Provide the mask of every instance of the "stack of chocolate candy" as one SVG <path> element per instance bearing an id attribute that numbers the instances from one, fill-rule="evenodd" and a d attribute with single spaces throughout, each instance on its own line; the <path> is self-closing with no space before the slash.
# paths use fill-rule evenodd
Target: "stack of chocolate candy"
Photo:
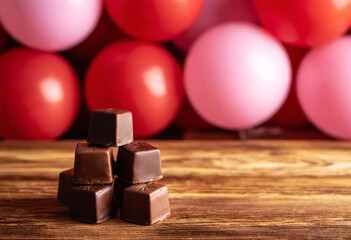
<path id="1" fill-rule="evenodd" d="M 58 200 L 69 207 L 69 215 L 73 219 L 88 223 L 101 223 L 115 216 L 120 208 L 120 217 L 125 220 L 136 223 L 149 225 L 164 219 L 170 214 L 169 200 L 167 187 L 153 182 L 162 178 L 161 169 L 160 150 L 145 142 L 133 141 L 133 133 L 132 114 L 128 111 L 113 109 L 101 109 L 93 112 L 88 133 L 88 143 L 78 143 L 75 152 L 74 168 L 61 172 L 59 177 Z M 117 161 L 114 161 L 113 152 L 113 147 L 118 147 Z"/>

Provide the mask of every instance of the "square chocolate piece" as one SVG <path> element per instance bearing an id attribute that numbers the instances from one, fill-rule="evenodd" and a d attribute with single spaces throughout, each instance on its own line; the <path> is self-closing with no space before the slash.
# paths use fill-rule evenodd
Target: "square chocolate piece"
<path id="1" fill-rule="evenodd" d="M 112 183 L 114 179 L 113 170 L 114 161 L 113 158 L 113 152 L 112 148 L 91 146 L 85 143 L 78 143 L 76 149 L 75 155 L 74 172 L 74 183 L 79 184 L 108 184 Z"/>
<path id="2" fill-rule="evenodd" d="M 121 208 L 122 204 L 123 198 L 124 189 L 132 185 L 116 177 L 115 179 L 114 186 L 114 192 L 116 208 Z"/>
<path id="3" fill-rule="evenodd" d="M 168 194 L 168 190 L 166 186 L 159 184 L 152 183 L 150 184 L 143 184 L 133 185 L 124 189 L 123 202 L 121 212 L 121 218 L 127 221 L 145 225 L 150 225 L 162 220 L 166 218 L 170 214 L 170 210 Z"/>
<path id="4" fill-rule="evenodd" d="M 113 208 L 114 201 L 113 189 L 112 185 L 96 186 L 98 185 L 91 185 L 87 186 L 76 186 L 72 188 L 71 198 L 71 202 L 69 210 L 69 214 L 71 218 L 80 221 L 88 223 L 100 223 L 105 221 L 113 217 L 114 213 Z"/>
<path id="5" fill-rule="evenodd" d="M 116 166 L 116 173 L 118 177 L 127 182 L 132 184 L 143 183 L 154 181 L 162 178 L 160 154 L 160 150 L 146 142 L 135 141 L 131 143 L 120 147 L 118 151 L 118 154 Z"/>
<path id="6" fill-rule="evenodd" d="M 127 144 L 133 141 L 133 127 L 132 114 L 130 111 L 108 108 L 109 109 L 104 109 L 93 111 L 90 123 L 87 140 L 89 144 L 99 145 L 106 146 L 119 146 Z"/>
<path id="7" fill-rule="evenodd" d="M 58 192 L 57 197 L 59 201 L 63 204 L 68 206 L 70 203 L 71 198 L 71 194 L 72 186 L 74 186 L 73 180 L 74 176 L 74 170 L 73 168 L 64 171 L 59 174 L 59 181 Z"/>

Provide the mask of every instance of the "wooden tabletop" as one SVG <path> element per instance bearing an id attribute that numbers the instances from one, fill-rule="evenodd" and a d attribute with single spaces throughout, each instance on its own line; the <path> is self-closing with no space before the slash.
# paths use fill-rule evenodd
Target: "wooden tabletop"
<path id="1" fill-rule="evenodd" d="M 171 206 L 171 216 L 164 221 L 150 226 L 142 226 L 125 222 L 119 219 L 113 219 L 98 225 L 90 225 L 71 220 L 68 215 L 68 209 L 60 205 L 56 198 L 59 172 L 73 167 L 75 141 L 39 142 L 0 142 L 0 239 L 105 239 L 138 238 L 158 239 L 162 237 L 182 239 L 187 238 L 225 238 L 256 239 L 288 238 L 292 239 L 311 238 L 333 239 L 340 238 L 351 238 L 351 143 L 334 141 L 150 141 L 161 150 L 164 178 L 162 182 L 168 186 Z"/>

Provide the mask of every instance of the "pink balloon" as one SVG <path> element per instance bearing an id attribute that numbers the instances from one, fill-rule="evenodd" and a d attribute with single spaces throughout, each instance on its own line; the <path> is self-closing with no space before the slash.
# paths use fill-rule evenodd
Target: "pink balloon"
<path id="1" fill-rule="evenodd" d="M 196 39 L 204 32 L 210 28 L 221 23 L 233 21 L 245 21 L 255 23 L 259 22 L 258 21 L 254 11 L 253 4 L 253 0 L 205 0 L 203 8 L 200 15 L 192 26 L 180 36 L 174 39 L 173 43 L 182 50 L 187 51 L 191 46 Z"/>
<path id="2" fill-rule="evenodd" d="M 320 47 L 314 49 L 307 54 L 303 60 L 300 66 L 297 77 L 297 95 L 302 108 L 309 119 L 316 127 L 326 134 L 333 137 L 341 139 L 351 139 L 351 48 L 351 37 L 347 36 L 333 41 Z"/>
<path id="3" fill-rule="evenodd" d="M 94 29 L 100 17 L 102 8 L 102 0 L 10 0 L 0 0 L 0 19 L 6 31 L 14 38 L 25 45 L 37 49 L 47 51 L 59 51 L 68 49 L 78 44 L 86 38 Z"/>
<path id="4" fill-rule="evenodd" d="M 288 56 L 282 45 L 266 31 L 259 27 L 249 23 L 226 23 L 213 28 L 201 36 L 194 44 L 186 60 L 185 69 L 185 89 L 191 103 L 201 116 L 210 123 L 221 128 L 238 130 L 252 127 L 263 123 L 276 113 L 283 103 L 289 91 L 291 79 L 291 69 Z"/>

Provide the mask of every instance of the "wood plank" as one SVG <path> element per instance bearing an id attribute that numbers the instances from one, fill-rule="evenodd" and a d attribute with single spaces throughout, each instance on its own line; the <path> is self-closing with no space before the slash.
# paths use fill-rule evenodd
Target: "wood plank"
<path id="1" fill-rule="evenodd" d="M 109 239 L 132 238 L 137 239 L 182 238 L 227 238 L 254 239 L 289 238 L 293 239 L 306 238 L 315 238 L 330 239 L 351 237 L 351 143 L 339 141 L 150 141 L 161 149 L 164 179 L 160 181 L 168 186 L 172 212 L 170 217 L 164 221 L 151 226 L 141 226 L 125 222 L 117 218 L 98 225 L 85 224 L 69 219 L 67 209 L 59 204 L 56 199 L 59 172 L 73 166 L 75 141 L 31 142 L 0 142 L 0 239 Z"/>

